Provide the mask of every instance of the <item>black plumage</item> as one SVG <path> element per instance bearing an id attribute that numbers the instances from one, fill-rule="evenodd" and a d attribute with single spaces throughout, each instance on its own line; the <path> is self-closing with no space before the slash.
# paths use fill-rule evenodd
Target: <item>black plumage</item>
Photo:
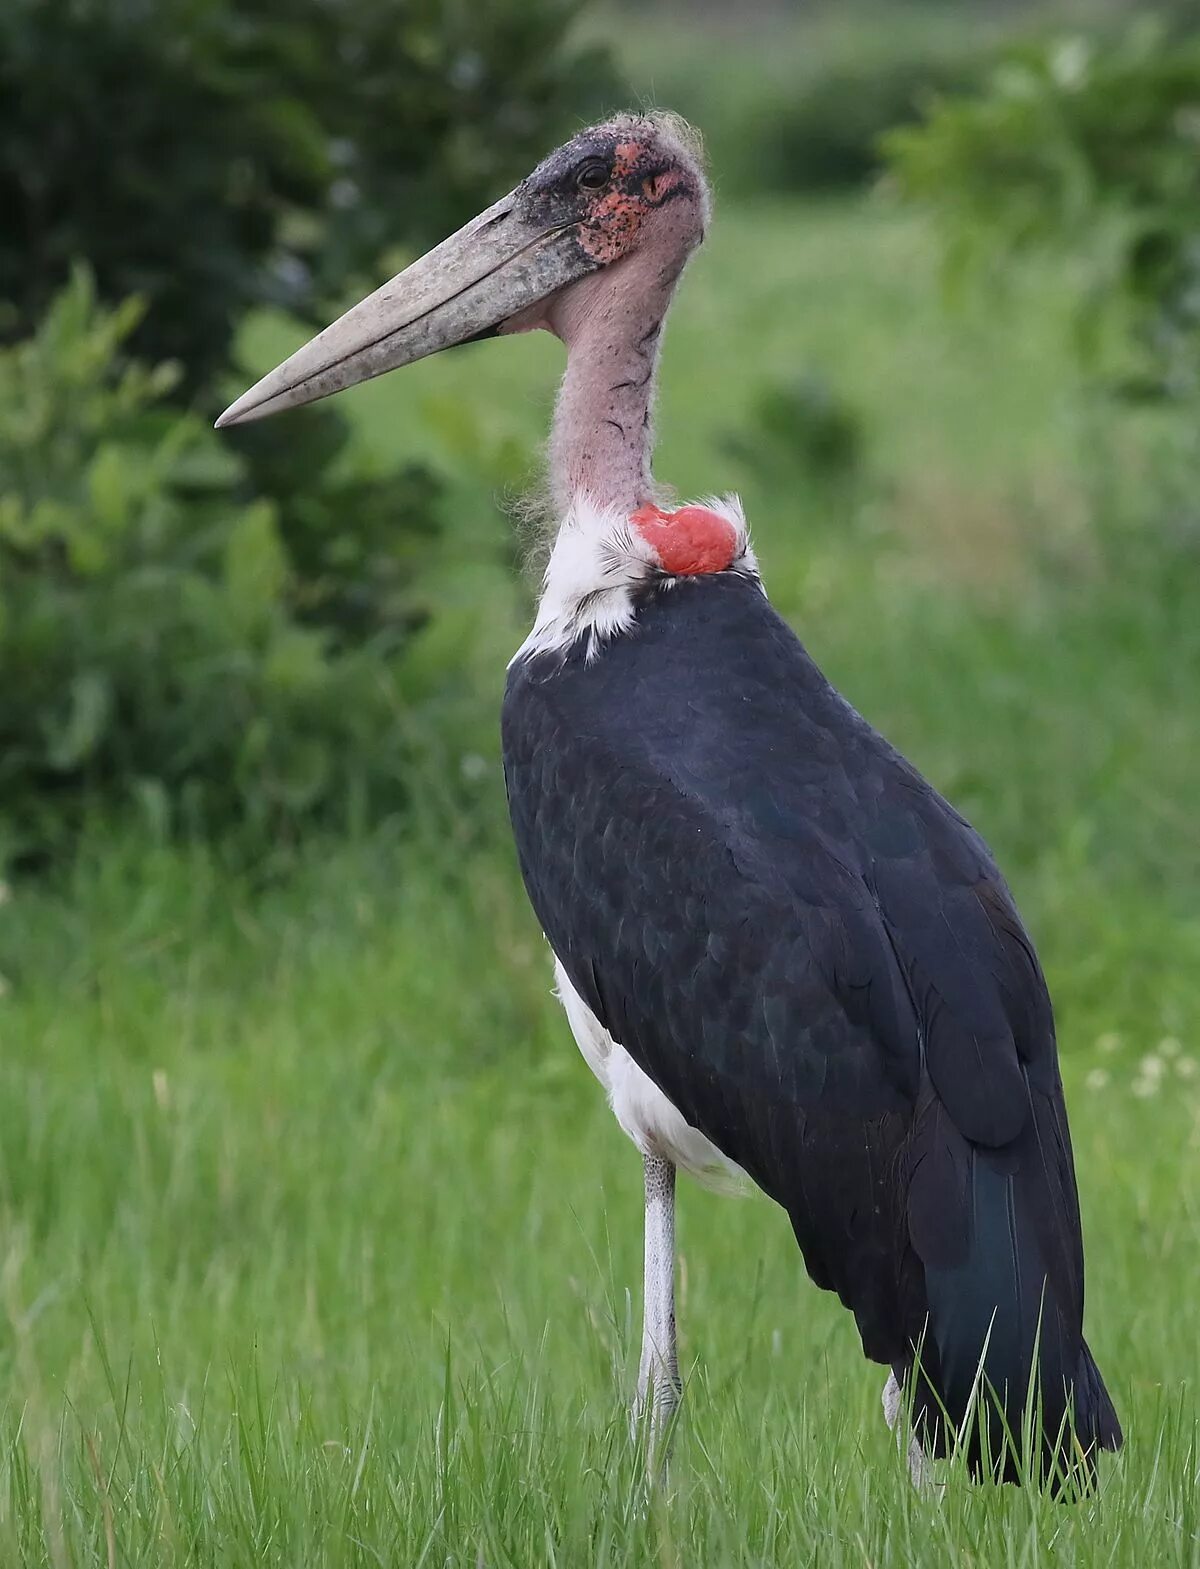
<path id="1" fill-rule="evenodd" d="M 810 1275 L 853 1310 L 865 1352 L 914 1389 L 917 1429 L 931 1453 L 945 1450 L 945 1418 L 961 1423 L 981 1364 L 994 1393 L 985 1439 L 973 1428 L 971 1459 L 1003 1454 L 1002 1424 L 1019 1436 L 1031 1381 L 1041 1410 L 1041 1465 L 1052 1473 L 1069 1463 L 1055 1441 L 1073 1407 L 1071 1455 L 1120 1445 L 1119 1422 L 1082 1335 L 1083 1261 L 1077 1193 L 1049 998 L 1034 949 L 987 847 L 967 823 L 834 691 L 751 577 L 726 573 L 659 584 L 645 591 L 633 628 L 587 658 L 587 644 L 520 657 L 510 672 L 503 719 L 506 784 L 522 870 L 534 910 L 574 986 L 606 1028 L 686 1117 L 788 1211 Z"/>

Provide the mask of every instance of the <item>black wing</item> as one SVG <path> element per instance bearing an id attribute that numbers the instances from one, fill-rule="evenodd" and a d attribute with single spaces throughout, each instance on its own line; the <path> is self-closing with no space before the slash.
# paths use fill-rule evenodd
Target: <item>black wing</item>
<path id="1" fill-rule="evenodd" d="M 511 673 L 503 717 L 506 777 L 521 866 L 533 906 L 573 984 L 613 1035 L 688 1119 L 788 1210 L 811 1275 L 854 1310 L 867 1354 L 904 1372 L 924 1336 L 923 1365 L 952 1416 L 964 1409 L 985 1340 L 989 1378 L 1027 1388 L 1040 1324 L 1039 1370 L 1061 1394 L 1083 1381 L 1083 1266 L 1078 1204 L 1048 996 L 1036 957 L 1005 885 L 980 837 L 832 689 L 753 582 L 728 574 L 656 591 L 641 607 L 636 628 L 589 662 L 581 650 L 520 660 Z"/>

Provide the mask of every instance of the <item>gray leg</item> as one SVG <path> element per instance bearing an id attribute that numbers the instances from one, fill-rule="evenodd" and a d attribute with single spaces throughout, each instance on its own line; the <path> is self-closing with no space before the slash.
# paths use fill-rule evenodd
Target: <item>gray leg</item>
<path id="1" fill-rule="evenodd" d="M 678 1405 L 681 1395 L 677 1357 L 674 1299 L 675 1205 L 675 1166 L 663 1157 L 644 1156 L 645 1197 L 643 1338 L 636 1399 L 632 1410 L 635 1433 L 644 1416 L 649 1415 L 649 1443 L 653 1450 Z"/>
<path id="2" fill-rule="evenodd" d="M 933 1490 L 931 1464 L 915 1435 L 910 1433 L 907 1450 L 907 1460 L 912 1485 L 918 1492 L 923 1493 Z M 896 1434 L 898 1447 L 903 1445 L 903 1433 L 897 1430 L 902 1411 L 902 1391 L 893 1373 L 889 1375 L 882 1394 L 882 1403 L 887 1426 Z"/>

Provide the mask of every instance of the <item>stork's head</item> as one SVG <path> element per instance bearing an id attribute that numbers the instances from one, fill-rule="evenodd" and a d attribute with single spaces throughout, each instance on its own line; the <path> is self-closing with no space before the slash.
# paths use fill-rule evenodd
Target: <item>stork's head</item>
<path id="1" fill-rule="evenodd" d="M 652 265 L 658 278 L 672 281 L 703 234 L 708 218 L 708 191 L 695 146 L 685 126 L 671 117 L 624 115 L 581 132 L 545 159 L 518 187 L 337 320 L 239 398 L 216 422 L 220 426 L 249 421 L 319 398 L 457 344 L 504 332 L 543 327 L 566 336 L 570 321 L 595 293 L 637 257 Z"/>

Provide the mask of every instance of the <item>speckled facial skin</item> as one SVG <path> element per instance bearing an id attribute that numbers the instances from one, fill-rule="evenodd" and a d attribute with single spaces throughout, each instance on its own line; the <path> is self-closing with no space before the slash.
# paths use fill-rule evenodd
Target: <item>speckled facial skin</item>
<path id="1" fill-rule="evenodd" d="M 576 238 L 582 252 L 596 265 L 605 266 L 622 258 L 636 246 L 648 217 L 671 202 L 689 199 L 701 205 L 707 217 L 707 190 L 694 154 L 660 120 L 627 116 L 583 132 L 554 152 L 517 188 L 515 195 L 524 216 L 547 227 L 577 225 Z"/>
<path id="2" fill-rule="evenodd" d="M 242 423 L 331 394 L 454 345 L 505 332 L 544 326 L 564 337 L 559 324 L 577 313 L 573 287 L 599 275 L 612 276 L 627 261 L 657 253 L 664 273 L 676 262 L 673 278 L 703 232 L 708 207 L 703 176 L 684 127 L 667 116 L 622 116 L 582 132 L 546 159 L 523 183 L 357 304 L 256 383 L 221 415 L 219 425 Z"/>
<path id="3" fill-rule="evenodd" d="M 697 152 L 681 124 L 666 117 L 625 115 L 583 132 L 546 159 L 513 194 L 524 225 L 558 230 L 577 251 L 578 278 L 500 326 L 503 333 L 548 328 L 568 346 L 568 365 L 557 407 L 549 450 L 552 500 L 560 518 L 579 494 L 628 512 L 659 497 L 650 472 L 651 414 L 663 322 L 681 272 L 703 238 L 709 215 L 709 193 Z"/>

